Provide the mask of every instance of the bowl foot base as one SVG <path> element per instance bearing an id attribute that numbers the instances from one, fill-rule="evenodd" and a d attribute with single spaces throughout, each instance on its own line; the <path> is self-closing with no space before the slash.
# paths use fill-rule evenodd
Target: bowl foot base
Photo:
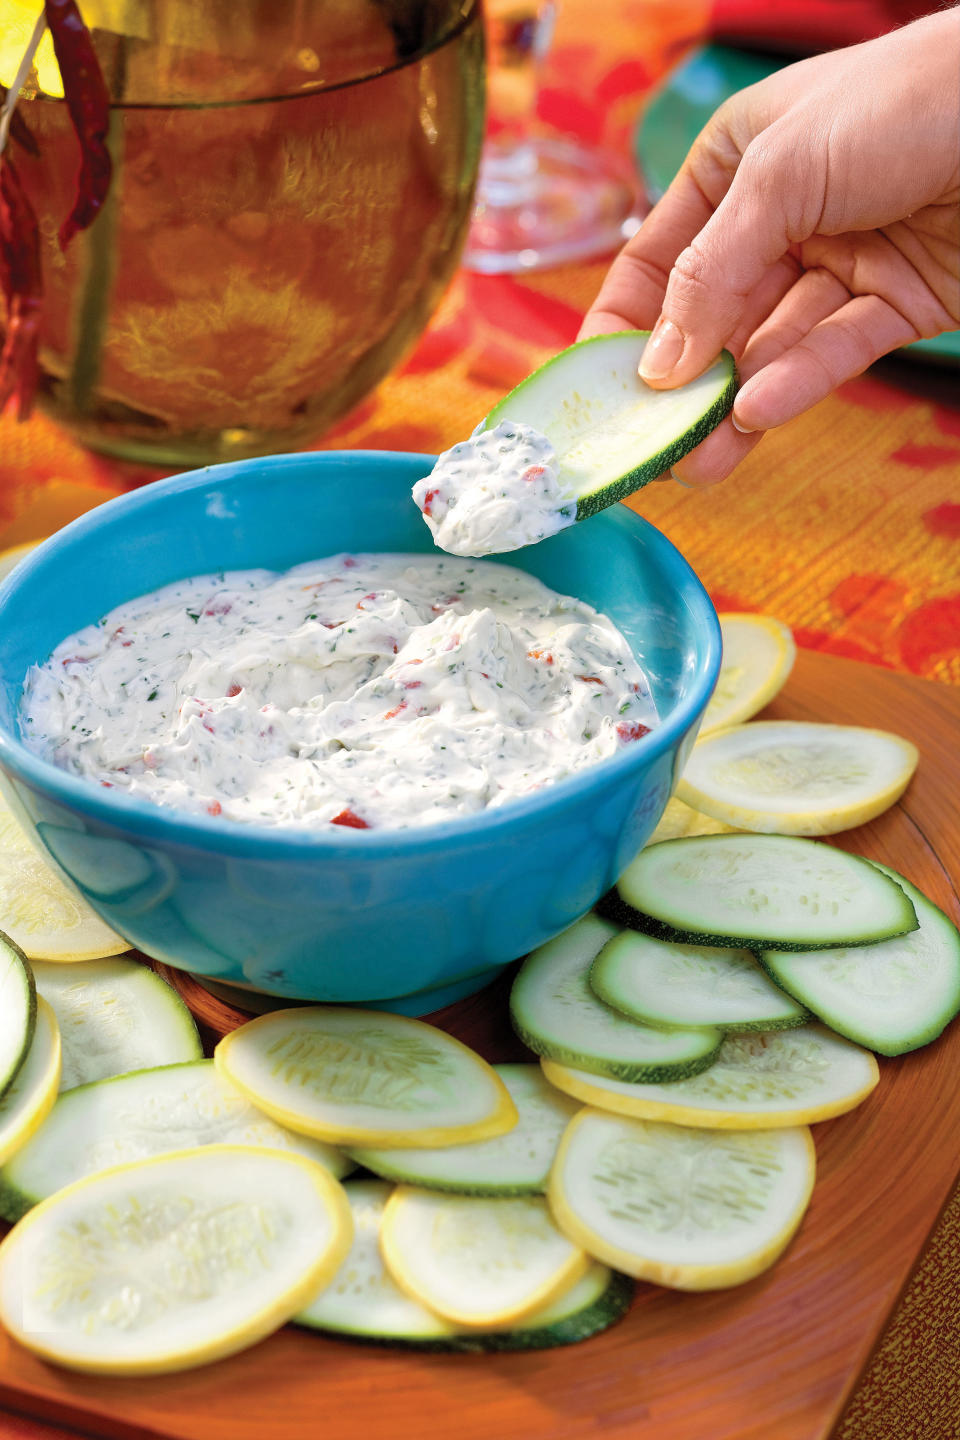
<path id="1" fill-rule="evenodd" d="M 354 1004 L 361 1008 L 390 1012 L 416 1017 L 431 1014 L 485 988 L 497 979 L 509 967 L 505 965 L 485 969 L 451 984 L 426 989 L 404 996 L 380 1000 L 368 999 L 346 1003 Z M 226 983 L 191 972 L 191 979 L 218 999 L 235 1008 L 253 1014 L 262 1014 L 303 1004 L 314 1004 L 322 1002 L 275 995 L 244 986 Z"/>

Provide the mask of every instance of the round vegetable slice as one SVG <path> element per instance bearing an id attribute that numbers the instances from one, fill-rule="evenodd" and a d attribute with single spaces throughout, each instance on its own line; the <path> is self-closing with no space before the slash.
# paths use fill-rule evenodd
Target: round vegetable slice
<path id="1" fill-rule="evenodd" d="M 200 1059 L 203 1047 L 191 1013 L 176 991 L 143 962 L 113 958 L 68 965 L 35 961 L 33 967 L 38 993 L 49 1003 L 57 1018 L 63 1049 L 61 1091 L 135 1070 Z"/>
<path id="2" fill-rule="evenodd" d="M 339 1177 L 353 1167 L 341 1151 L 277 1125 L 217 1072 L 212 1061 L 202 1060 L 137 1071 L 75 1088 L 61 1095 L 42 1125 L 0 1172 L 0 1215 L 13 1222 L 55 1191 L 98 1171 L 172 1151 L 215 1144 L 232 1144 L 290 1151 L 317 1162 Z"/>
<path id="3" fill-rule="evenodd" d="M 748 1133 L 715 1132 L 620 1117 L 587 1108 L 571 1121 L 552 1172 L 549 1197 L 558 1224 L 570 1237 L 600 1259 L 637 1278 L 672 1288 L 695 1291 L 723 1288 L 746 1282 L 773 1264 L 797 1230 L 809 1201 L 815 1177 L 815 1154 L 810 1132 L 805 1127 Z"/>
<path id="4" fill-rule="evenodd" d="M 6 1093 L 21 1067 L 29 1050 L 35 1026 L 36 1008 L 36 992 L 32 971 L 22 951 L 0 931 L 0 1098 Z"/>
<path id="5" fill-rule="evenodd" d="M 299 1324 L 322 1331 L 383 1344 L 398 1344 L 419 1349 L 476 1353 L 547 1348 L 574 1343 L 609 1327 L 626 1312 L 633 1294 L 633 1282 L 596 1262 L 558 1298 L 515 1323 L 512 1329 L 487 1332 L 461 1330 L 400 1290 L 383 1263 L 379 1242 L 381 1218 L 393 1187 L 378 1180 L 351 1180 L 344 1185 L 354 1218 L 354 1238 L 351 1250 L 332 1281 L 295 1318 Z"/>
<path id="6" fill-rule="evenodd" d="M 129 944 L 107 926 L 83 899 L 67 885 L 33 847 L 5 802 L 0 797 L 0 919 L 5 930 L 31 960 L 81 961 L 119 954 L 129 949 Z"/>
<path id="7" fill-rule="evenodd" d="M 634 931 L 623 931 L 606 944 L 592 965 L 588 983 L 605 1003 L 643 1024 L 658 1027 L 710 1025 L 728 1031 L 768 1030 L 797 1027 L 809 1019 L 809 1012 L 768 979 L 752 951 L 666 942 Z"/>
<path id="8" fill-rule="evenodd" d="M 715 730 L 748 720 L 770 702 L 786 682 L 795 661 L 796 647 L 791 630 L 783 623 L 771 617 L 745 613 L 728 612 L 719 615 L 723 646 L 722 666 L 713 695 L 707 707 L 701 727 L 701 737 Z"/>
<path id="9" fill-rule="evenodd" d="M 875 1056 L 816 1024 L 792 1030 L 727 1036 L 711 1070 L 685 1080 L 655 1085 L 627 1084 L 545 1060 L 541 1061 L 547 1081 L 588 1105 L 630 1117 L 662 1121 L 684 1126 L 731 1130 L 773 1129 L 812 1123 L 843 1114 L 859 1105 L 878 1084 L 879 1072 Z"/>
<path id="10" fill-rule="evenodd" d="M 680 798 L 695 808 L 739 828 L 755 832 L 806 836 L 831 834 L 863 824 L 889 809 L 903 793 L 917 766 L 918 752 L 912 743 L 887 731 L 811 722 L 763 721 L 732 727 L 706 737 L 695 745 L 677 787 Z"/>
<path id="11" fill-rule="evenodd" d="M 782 952 L 764 951 L 759 958 L 774 979 L 838 1033 L 882 1054 L 892 1057 L 920 1047 L 934 1040 L 960 1011 L 960 933 L 946 915 L 904 877 L 877 863 L 877 868 L 898 882 L 915 907 L 920 927 L 909 934 L 871 945 L 789 955 Z"/>
<path id="12" fill-rule="evenodd" d="M 864 859 L 812 840 L 772 835 L 732 834 L 676 839 L 642 850 L 601 903 L 604 915 L 661 939 L 737 948 L 803 950 L 869 943 L 917 929 L 914 907 L 899 886 Z"/>
<path id="13" fill-rule="evenodd" d="M 452 1145 L 502 1134 L 516 1125 L 518 1111 L 498 1074 L 471 1049 L 435 1027 L 399 1015 L 340 1006 L 319 1006 L 275 1011 L 243 1025 L 220 1040 L 214 1056 L 218 1069 L 261 1109 L 291 1129 L 335 1144 L 409 1146 Z"/>
<path id="14" fill-rule="evenodd" d="M 549 439 L 557 454 L 558 479 L 566 494 L 577 500 L 577 521 L 620 500 L 662 474 L 704 439 L 732 409 L 737 383 L 734 360 L 727 350 L 698 378 L 674 390 L 652 390 L 638 376 L 638 366 L 651 332 L 634 330 L 589 338 L 560 352 L 519 384 L 487 415 L 484 428 L 489 430 L 504 420 L 532 425 Z"/>
<path id="15" fill-rule="evenodd" d="M 712 1028 L 659 1030 L 630 1021 L 608 1006 L 592 990 L 589 983 L 590 968 L 599 951 L 619 932 L 616 926 L 590 914 L 555 939 L 531 953 L 514 981 L 509 1001 L 512 1026 L 530 1050 L 596 1073 L 633 1081 L 657 1081 L 701 1071 L 711 1064 L 721 1042 L 721 1032 Z"/>
<path id="16" fill-rule="evenodd" d="M 691 836 L 732 833 L 735 828 L 692 809 L 674 795 L 669 800 L 662 816 L 646 844 L 653 845 L 665 840 Z"/>
<path id="17" fill-rule="evenodd" d="M 29 1139 L 40 1126 L 54 1105 L 60 1073 L 61 1057 L 60 1037 L 53 1012 L 42 999 L 38 999 L 34 1032 L 26 1058 L 0 1101 L 0 1164 L 6 1163 Z"/>
<path id="18" fill-rule="evenodd" d="M 157 1374 L 201 1365 L 248 1347 L 290 1319 L 335 1272 L 349 1249 L 353 1221 L 341 1185 L 322 1167 L 297 1155 L 238 1146 L 216 1146 L 173 1153 L 104 1171 L 73 1184 L 33 1208 L 0 1245 L 0 1321 L 17 1341 L 49 1361 L 75 1369 L 118 1375 Z"/>
<path id="19" fill-rule="evenodd" d="M 389 1272 L 403 1290 L 440 1315 L 460 1326 L 485 1328 L 512 1324 L 550 1302 L 588 1269 L 589 1256 L 558 1231 L 545 1200 L 540 1196 L 480 1197 L 443 1194 L 400 1185 L 386 1205 L 381 1222 L 380 1247 Z"/>
<path id="20" fill-rule="evenodd" d="M 543 1192 L 561 1135 L 579 1105 L 547 1083 L 539 1065 L 530 1063 L 493 1066 L 515 1102 L 519 1118 L 516 1126 L 508 1132 L 488 1140 L 439 1148 L 350 1148 L 353 1160 L 380 1176 L 428 1188 L 480 1195 L 509 1195 Z"/>

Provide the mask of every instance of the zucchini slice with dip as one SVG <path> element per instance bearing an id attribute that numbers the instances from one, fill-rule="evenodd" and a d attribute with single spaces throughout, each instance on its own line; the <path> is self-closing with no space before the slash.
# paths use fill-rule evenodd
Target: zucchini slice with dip
<path id="1" fill-rule="evenodd" d="M 638 366 L 651 332 L 631 331 L 589 338 L 564 350 L 529 376 L 494 407 L 469 438 L 440 455 L 432 472 L 414 485 L 413 495 L 440 549 L 466 556 L 509 551 L 545 538 L 629 496 L 660 475 L 696 447 L 731 411 L 738 382 L 733 357 L 726 351 L 698 378 L 673 390 L 654 390 L 639 378 Z"/>

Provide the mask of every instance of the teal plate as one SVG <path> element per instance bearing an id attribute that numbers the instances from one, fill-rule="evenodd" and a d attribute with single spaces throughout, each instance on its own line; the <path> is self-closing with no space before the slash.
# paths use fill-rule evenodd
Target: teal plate
<path id="1" fill-rule="evenodd" d="M 660 198 L 675 176 L 695 139 L 717 107 L 737 91 L 764 79 L 788 62 L 787 57 L 750 52 L 714 45 L 697 50 L 658 87 L 647 107 L 636 132 L 634 143 L 635 157 L 652 201 Z M 960 330 L 907 346 L 902 353 L 914 359 L 939 363 L 960 364 Z"/>

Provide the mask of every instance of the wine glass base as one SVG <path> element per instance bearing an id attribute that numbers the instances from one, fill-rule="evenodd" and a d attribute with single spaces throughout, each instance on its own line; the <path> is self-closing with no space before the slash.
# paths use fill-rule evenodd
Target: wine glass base
<path id="1" fill-rule="evenodd" d="M 636 186 L 625 167 L 616 158 L 572 141 L 537 137 L 508 148 L 489 141 L 481 166 L 476 206 L 463 258 L 465 268 L 485 274 L 520 273 L 609 254 L 620 247 L 639 227 L 643 213 Z"/>

